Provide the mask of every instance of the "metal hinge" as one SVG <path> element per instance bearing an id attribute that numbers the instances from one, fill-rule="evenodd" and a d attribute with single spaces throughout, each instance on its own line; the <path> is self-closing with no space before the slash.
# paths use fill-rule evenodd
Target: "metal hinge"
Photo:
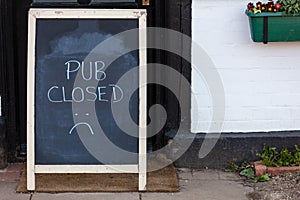
<path id="1" fill-rule="evenodd" d="M 150 0 L 142 0 L 142 5 L 145 6 L 149 6 L 150 4 Z"/>

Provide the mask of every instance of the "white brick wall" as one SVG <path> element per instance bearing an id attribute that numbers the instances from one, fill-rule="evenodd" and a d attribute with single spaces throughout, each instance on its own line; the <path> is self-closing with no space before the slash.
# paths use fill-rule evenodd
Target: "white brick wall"
<path id="1" fill-rule="evenodd" d="M 193 0 L 192 7 L 192 30 L 193 40 L 199 44 L 206 52 L 214 63 L 220 75 L 223 82 L 225 92 L 226 110 L 223 132 L 244 132 L 265 131 L 300 130 L 300 42 L 284 43 L 270 43 L 266 45 L 252 42 L 249 29 L 248 19 L 244 11 L 249 0 Z M 192 83 L 192 90 L 197 99 L 198 105 L 192 102 L 192 132 L 207 132 L 212 116 L 212 102 L 203 77 L 199 76 L 193 72 Z M 193 51 L 193 56 L 196 56 Z"/>

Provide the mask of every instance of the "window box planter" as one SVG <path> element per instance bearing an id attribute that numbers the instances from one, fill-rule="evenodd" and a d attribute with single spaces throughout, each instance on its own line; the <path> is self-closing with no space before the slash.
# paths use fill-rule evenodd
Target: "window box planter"
<path id="1" fill-rule="evenodd" d="M 281 12 L 274 13 L 270 12 L 264 12 L 255 14 L 251 12 L 246 11 L 247 17 L 248 15 L 251 34 L 251 37 L 254 42 L 262 42 L 266 43 L 271 42 L 281 42 L 296 41 L 300 41 L 300 14 L 294 15 L 285 15 Z"/>

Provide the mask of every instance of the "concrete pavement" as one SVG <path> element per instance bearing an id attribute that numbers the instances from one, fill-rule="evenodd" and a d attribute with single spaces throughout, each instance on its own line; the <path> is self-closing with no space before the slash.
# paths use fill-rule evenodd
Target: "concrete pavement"
<path id="1" fill-rule="evenodd" d="M 180 192 L 176 193 L 140 193 L 136 192 L 132 193 L 70 193 L 52 194 L 46 193 L 18 194 L 14 192 L 16 188 L 21 168 L 23 165 L 14 164 L 9 166 L 6 170 L 0 171 L 0 199 L 3 200 L 77 200 L 120 200 L 118 199 L 127 200 L 180 200 L 184 199 L 191 200 L 247 200 L 246 194 L 252 191 L 253 189 L 242 185 L 242 179 L 237 174 L 224 172 L 219 170 L 201 170 L 179 169 L 178 173 L 180 185 Z"/>

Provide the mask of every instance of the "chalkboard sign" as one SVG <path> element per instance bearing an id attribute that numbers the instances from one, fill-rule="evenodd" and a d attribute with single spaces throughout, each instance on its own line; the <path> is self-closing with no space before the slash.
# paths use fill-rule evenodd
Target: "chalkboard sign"
<path id="1" fill-rule="evenodd" d="M 146 161 L 145 157 L 146 149 L 146 130 L 140 127 L 145 127 L 146 99 L 146 87 L 140 87 L 146 83 L 146 70 L 132 70 L 146 64 L 146 51 L 140 47 L 146 47 L 146 33 L 141 29 L 146 27 L 146 10 L 112 10 L 72 9 L 30 9 L 29 14 L 28 80 L 28 133 L 27 184 L 28 190 L 35 190 L 34 173 L 140 173 L 139 189 L 144 191 L 146 182 Z M 124 76 L 130 72 L 130 81 L 123 83 L 118 81 Z M 138 30 L 130 34 L 130 42 L 126 40 L 126 33 L 130 30 Z"/>
<path id="2" fill-rule="evenodd" d="M 137 50 L 122 56 L 115 61 L 104 71 L 103 69 L 107 62 L 104 55 L 99 55 L 99 59 L 91 61 L 89 59 L 85 59 L 92 50 L 104 40 L 111 36 L 131 29 L 138 28 L 138 24 L 137 20 L 129 19 L 124 20 L 110 19 L 101 20 L 81 19 L 72 20 L 66 19 L 57 20 L 53 19 L 47 20 L 41 19 L 37 19 L 36 24 L 36 30 L 37 34 L 36 41 L 35 89 L 35 139 L 36 143 L 35 150 L 35 156 L 36 164 L 138 164 L 138 129 L 135 129 L 131 136 L 124 133 L 115 122 L 111 112 L 111 103 L 118 103 L 122 101 L 124 95 L 128 94 L 127 89 L 138 85 L 138 73 L 132 79 L 131 85 L 125 87 L 116 84 L 122 75 L 138 65 L 139 58 Z M 125 150 L 137 153 L 135 158 L 115 158 L 109 163 L 102 163 L 93 157 L 86 149 L 79 137 L 76 128 L 77 125 L 85 126 L 87 135 L 92 135 L 98 132 L 92 125 L 94 123 L 99 123 L 107 137 L 117 146 Z M 95 106 L 97 118 L 90 117 L 91 113 L 87 112 L 73 113 L 72 107 L 72 103 L 84 103 L 88 106 Z M 130 111 L 136 124 L 138 119 L 138 92 L 132 98 Z M 85 83 L 74 88 L 75 77 L 78 74 L 85 79 Z M 121 44 L 116 44 L 112 50 L 126 48 Z M 73 119 L 74 115 L 82 120 L 75 124 Z M 99 81 L 97 85 L 88 84 L 94 80 Z M 113 155 L 107 154 L 105 160 L 111 159 Z M 107 152 L 113 152 L 111 149 Z M 136 42 L 138 45 L 138 37 Z M 80 114 L 84 116 L 77 116 Z"/>

